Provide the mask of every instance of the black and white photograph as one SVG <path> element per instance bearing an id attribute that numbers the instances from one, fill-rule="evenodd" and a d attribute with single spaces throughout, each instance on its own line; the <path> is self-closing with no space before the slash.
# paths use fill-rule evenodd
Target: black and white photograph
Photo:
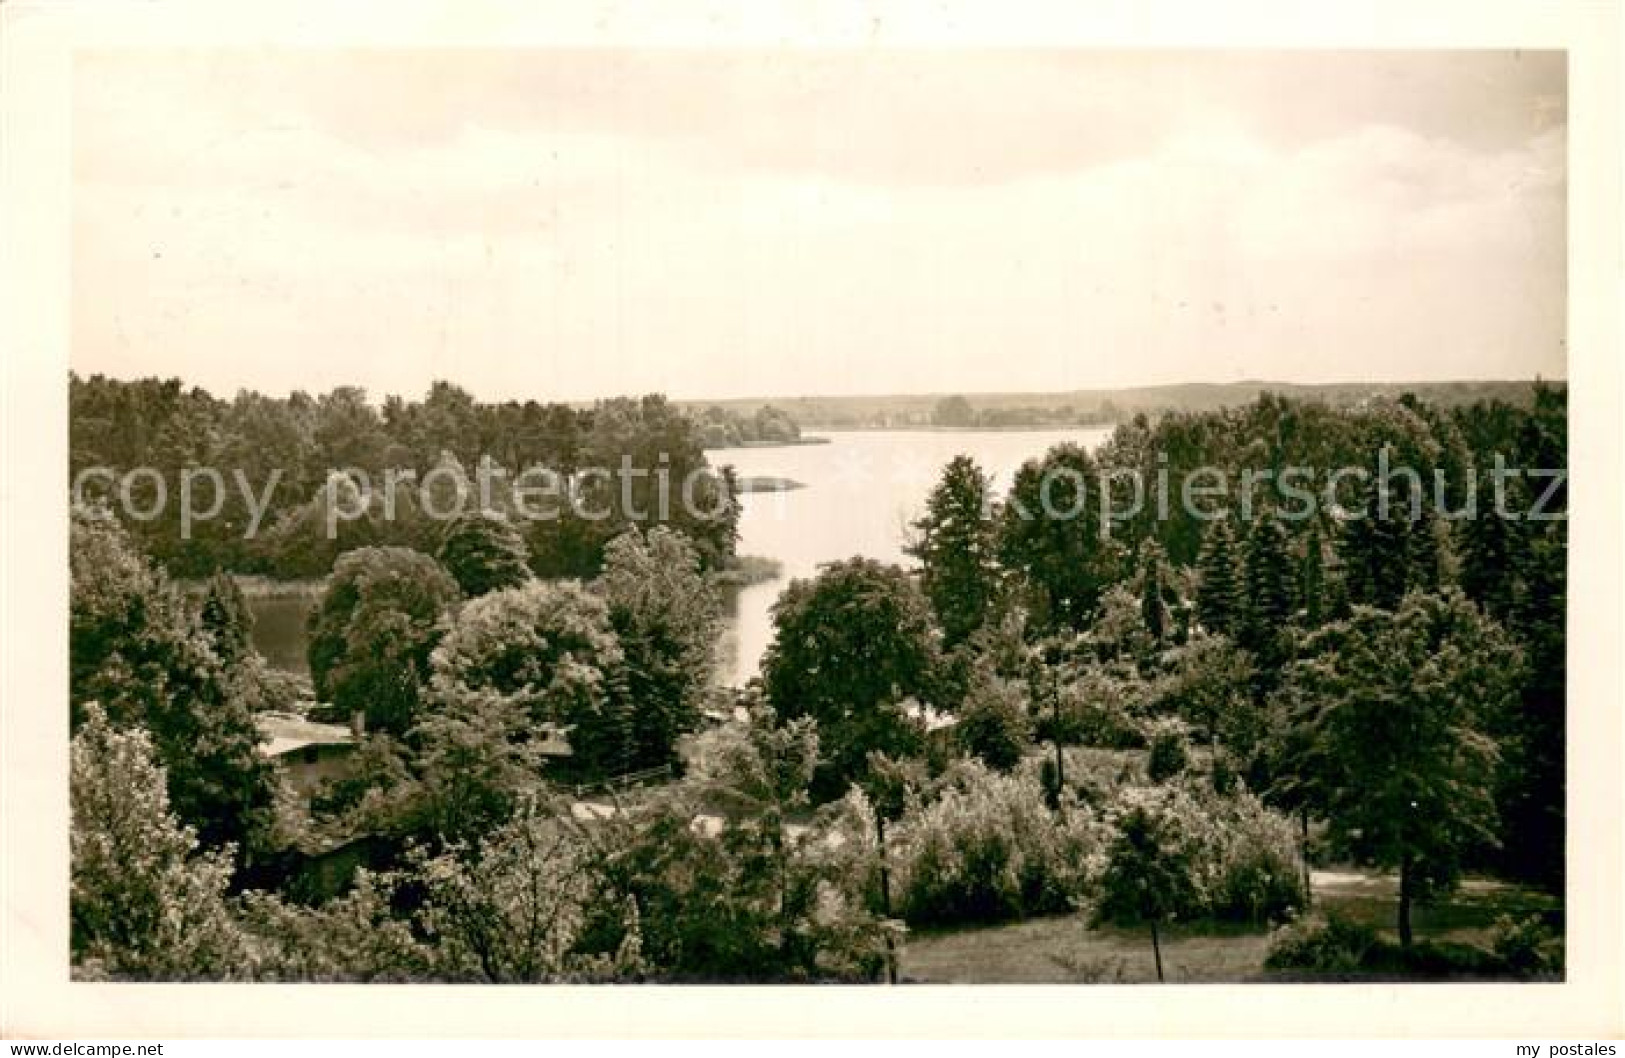
<path id="1" fill-rule="evenodd" d="M 1619 510 L 1606 563 L 1580 566 L 1571 547 L 1573 303 L 1573 61 L 1564 46 L 1254 46 L 578 44 L 530 40 L 381 46 L 99 45 L 74 50 L 65 73 L 66 361 L 50 367 L 66 450 L 55 493 L 6 501 L 53 506 L 66 629 L 7 628 L 12 650 L 45 653 L 66 683 L 25 703 L 61 730 L 60 903 L 69 989 L 152 983 L 271 985 L 594 986 L 634 999 L 649 986 L 1052 986 L 1169 1001 L 1186 987 L 1294 988 L 1328 1002 L 1366 989 L 1424 1004 L 1419 985 L 1515 986 L 1533 998 L 1575 981 L 1570 951 L 1604 952 L 1572 903 L 1576 883 L 1619 892 L 1616 832 L 1600 875 L 1571 826 L 1579 718 L 1569 669 L 1619 663 L 1575 649 L 1571 578 L 1617 592 Z"/>

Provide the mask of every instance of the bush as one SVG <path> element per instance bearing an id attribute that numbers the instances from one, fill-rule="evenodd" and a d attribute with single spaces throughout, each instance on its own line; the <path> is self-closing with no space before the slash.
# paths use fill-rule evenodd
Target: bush
<path id="1" fill-rule="evenodd" d="M 1560 978 L 1564 973 L 1565 958 L 1563 938 L 1546 924 L 1539 915 L 1534 915 L 1515 920 L 1504 914 L 1495 921 L 1491 936 L 1491 949 L 1512 973 L 1527 977 Z"/>
<path id="2" fill-rule="evenodd" d="M 1209 803 L 1220 844 L 1216 880 L 1210 898 L 1210 913 L 1221 918 L 1258 922 L 1279 916 L 1302 904 L 1304 896 L 1301 854 L 1289 821 L 1243 789 L 1228 796 L 1215 795 Z"/>
<path id="3" fill-rule="evenodd" d="M 1148 768 L 1149 777 L 1153 782 L 1161 783 L 1176 776 L 1185 770 L 1189 762 L 1189 756 L 1185 728 L 1176 721 L 1161 721 L 1153 730 L 1150 737 Z"/>
<path id="4" fill-rule="evenodd" d="M 1177 865 L 1183 877 L 1166 885 L 1169 895 L 1158 909 L 1161 916 L 1177 919 L 1213 918 L 1227 920 L 1266 921 L 1301 905 L 1303 896 L 1301 866 L 1289 822 L 1245 791 L 1224 798 L 1213 794 L 1204 786 L 1192 782 L 1123 791 L 1110 822 L 1119 832 L 1130 821 L 1155 843 L 1155 863 Z M 1132 881 L 1117 892 L 1102 891 L 1096 906 L 1096 918 L 1109 921 L 1137 921 L 1143 913 Z M 1123 848 L 1142 856 L 1149 854 L 1143 848 Z"/>
<path id="5" fill-rule="evenodd" d="M 971 685 L 961 709 L 955 734 L 963 749 L 996 770 L 1008 772 L 1019 764 L 1032 739 L 1026 699 L 1014 682 L 1005 680 L 990 671 L 980 671 L 973 675 Z"/>
<path id="6" fill-rule="evenodd" d="M 1317 914 L 1310 915 L 1279 928 L 1271 935 L 1264 967 L 1271 970 L 1300 970 L 1320 974 L 1351 974 L 1359 972 L 1382 943 L 1375 928 L 1335 915 Z"/>
<path id="7" fill-rule="evenodd" d="M 1499 979 L 1514 976 L 1546 976 L 1561 973 L 1561 943 L 1537 917 L 1516 922 L 1505 915 L 1497 921 L 1493 938 L 1494 951 L 1461 942 L 1420 940 L 1407 948 L 1379 934 L 1375 928 L 1334 915 L 1315 914 L 1277 930 L 1271 937 L 1266 969 L 1300 971 L 1308 974 L 1342 976 L 1358 975 L 1384 979 Z"/>
<path id="8" fill-rule="evenodd" d="M 912 924 L 983 922 L 1075 909 L 1088 890 L 1088 879 L 1097 868 L 1103 835 L 1092 812 L 1075 809 L 1062 822 L 1047 808 L 1040 784 L 1030 777 L 999 776 L 979 764 L 966 763 L 936 800 L 912 806 L 895 829 L 894 872 L 903 916 Z"/>
<path id="9" fill-rule="evenodd" d="M 876 980 L 885 969 L 887 925 L 865 908 L 866 850 L 851 848 L 867 837 L 868 825 L 860 824 L 844 832 L 847 842 L 831 846 L 821 826 L 794 838 L 766 820 L 737 821 L 715 831 L 694 824 L 693 806 L 677 800 L 660 799 L 601 825 L 605 872 L 612 891 L 639 909 L 641 954 L 651 980 L 675 983 L 804 983 L 818 981 L 861 982 Z M 617 916 L 606 924 L 600 915 L 588 932 L 600 950 L 620 947 L 624 930 Z"/>
<path id="10" fill-rule="evenodd" d="M 1076 679 L 1061 688 L 1061 741 L 1115 749 L 1143 748 L 1145 737 L 1141 724 L 1134 715 L 1134 706 L 1144 695 L 1144 688 L 1132 670 L 1119 672 L 1098 666 L 1092 666 L 1083 670 Z M 1054 738 L 1054 723 L 1045 715 L 1041 720 L 1038 738 Z"/>
<path id="11" fill-rule="evenodd" d="M 1470 944 L 1425 940 L 1413 944 L 1408 950 L 1386 940 L 1374 953 L 1375 957 L 1369 961 L 1374 969 L 1381 973 L 1437 979 L 1450 978 L 1495 978 L 1508 976 L 1507 964 L 1492 952 Z"/>

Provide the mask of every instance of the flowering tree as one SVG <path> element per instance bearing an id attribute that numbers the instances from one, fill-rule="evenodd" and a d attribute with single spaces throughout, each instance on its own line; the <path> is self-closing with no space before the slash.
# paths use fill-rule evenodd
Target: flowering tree
<path id="1" fill-rule="evenodd" d="M 229 850 L 199 854 L 195 833 L 171 815 L 163 769 L 154 763 L 151 739 L 142 729 L 121 731 L 112 727 L 100 707 L 91 703 L 71 746 L 71 947 L 77 975 L 153 980 L 230 979 L 242 975 L 248 962 L 246 944 L 227 907 L 225 894 L 231 872 Z"/>

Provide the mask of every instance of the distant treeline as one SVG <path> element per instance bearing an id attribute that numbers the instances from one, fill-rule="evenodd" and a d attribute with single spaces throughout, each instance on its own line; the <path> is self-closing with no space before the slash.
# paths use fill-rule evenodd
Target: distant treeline
<path id="1" fill-rule="evenodd" d="M 673 484 L 694 473 L 703 484 L 692 506 L 673 502 L 667 522 L 690 537 L 708 569 L 723 565 L 734 554 L 738 509 L 726 470 L 710 471 L 700 427 L 661 395 L 612 399 L 584 408 L 534 401 L 481 404 L 459 386 L 437 381 L 421 402 L 390 395 L 378 407 L 360 387 L 340 387 L 316 397 L 299 391 L 280 399 L 245 390 L 229 401 L 173 380 L 70 376 L 70 472 L 106 467 L 118 475 L 139 467 L 155 470 L 169 492 L 168 503 L 159 509 L 152 475 L 130 481 L 134 509 L 158 511 L 150 520 L 126 519 L 144 550 L 178 577 L 201 577 L 217 570 L 282 577 L 325 576 L 339 553 L 360 546 L 396 543 L 434 552 L 443 523 L 422 517 L 424 495 L 414 487 L 402 486 L 390 517 L 377 510 L 385 470 L 412 470 L 421 478 L 437 467 L 450 472 L 435 476 L 446 489 L 469 488 L 483 459 L 511 472 L 539 466 L 569 477 L 588 467 L 634 470 L 633 504 L 606 503 L 610 517 L 587 520 L 566 509 L 553 518 L 521 522 L 537 575 L 590 576 L 598 571 L 604 545 L 626 527 L 625 510 L 652 511 L 657 469 Z M 175 493 L 183 469 L 214 468 L 228 480 L 219 513 L 182 533 Z M 343 521 L 336 539 L 325 537 L 329 473 L 358 470 L 374 483 L 375 495 L 365 517 Z M 266 511 L 255 533 L 248 534 L 256 502 Z M 234 475 L 240 474 L 258 499 L 245 496 Z M 499 491 L 495 505 L 512 508 L 512 497 Z M 215 498 L 202 495 L 193 502 L 206 511 Z"/>
<path id="2" fill-rule="evenodd" d="M 1364 402 L 1411 393 L 1437 407 L 1452 408 L 1483 401 L 1498 401 L 1527 408 L 1532 401 L 1534 382 L 1471 381 L 1428 383 L 1337 383 L 1298 385 L 1259 381 L 1191 384 L 1037 393 L 930 394 L 858 396 L 807 396 L 762 400 L 746 399 L 718 401 L 711 406 L 744 418 L 769 405 L 802 427 L 865 428 L 944 426 L 996 428 L 1117 424 L 1142 414 L 1155 419 L 1167 414 L 1216 411 L 1247 405 L 1267 393 L 1339 407 L 1356 407 Z M 971 410 L 969 421 L 962 420 L 965 408 Z"/>
<path id="3" fill-rule="evenodd" d="M 687 412 L 698 424 L 702 442 L 706 448 L 722 448 L 783 445 L 802 443 L 800 426 L 780 409 L 768 404 L 749 413 L 711 405 L 702 410 L 691 410 Z"/>
<path id="4" fill-rule="evenodd" d="M 1006 429 L 1010 428 L 1077 425 L 1084 426 L 1111 424 L 1120 418 L 1119 410 L 1108 401 L 1091 410 L 1080 409 L 1071 404 L 1062 404 L 1054 407 L 1035 405 L 977 407 L 960 394 L 940 399 L 932 410 L 930 424 L 934 426 L 956 428 Z"/>

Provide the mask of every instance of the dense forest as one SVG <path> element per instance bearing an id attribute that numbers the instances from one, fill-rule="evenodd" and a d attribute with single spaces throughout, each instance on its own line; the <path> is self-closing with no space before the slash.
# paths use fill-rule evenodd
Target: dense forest
<path id="1" fill-rule="evenodd" d="M 434 550 L 441 526 L 423 512 L 450 513 L 462 497 L 484 500 L 477 487 L 480 468 L 506 470 L 488 504 L 512 512 L 513 473 L 543 467 L 567 478 L 585 468 L 627 468 L 635 490 L 628 502 L 606 493 L 600 504 L 562 505 L 520 523 L 538 576 L 590 576 L 598 570 L 604 546 L 627 525 L 627 514 L 655 509 L 656 470 L 674 484 L 696 474 L 698 495 L 691 504 L 669 503 L 670 522 L 687 536 L 708 568 L 723 565 L 733 554 L 738 508 L 722 468 L 709 475 L 701 426 L 660 396 L 605 401 L 584 409 L 561 403 L 480 403 L 454 384 L 437 382 L 420 403 L 389 395 L 379 408 L 359 388 L 341 387 L 315 398 L 299 391 L 282 400 L 243 390 L 230 402 L 172 380 L 123 381 L 70 377 L 70 473 L 104 467 L 118 474 L 149 467 L 157 476 L 135 478 L 125 508 L 156 513 L 128 524 L 144 550 L 177 577 L 202 577 L 221 570 L 289 578 L 324 576 L 341 553 L 362 545 L 395 545 Z M 370 484 L 362 517 L 339 520 L 336 537 L 328 533 L 329 476 L 357 472 Z M 200 484 L 195 506 L 215 513 L 183 530 L 178 495 L 184 470 L 215 467 L 226 479 L 218 493 Z M 411 471 L 417 480 L 384 484 L 386 470 Z M 581 508 L 607 510 L 606 518 L 582 517 Z M 159 480 L 170 501 L 159 504 Z"/>
<path id="2" fill-rule="evenodd" d="M 174 383 L 73 379 L 72 467 L 242 467 L 262 481 L 281 470 L 264 539 L 243 540 L 247 507 L 184 541 L 174 522 L 129 520 L 83 504 L 72 515 L 73 953 L 78 976 L 141 979 L 544 981 L 896 981 L 919 932 L 1075 915 L 1096 927 L 1145 929 L 1160 980 L 1169 929 L 1198 922 L 1271 930 L 1265 972 L 1279 976 L 1532 978 L 1562 975 L 1567 494 L 1560 477 L 1501 472 L 1567 468 L 1566 394 L 1538 385 L 1527 403 L 1481 400 L 1444 407 L 1410 395 L 1344 406 L 1267 394 L 1238 407 L 1130 418 L 1097 451 L 1066 444 L 1032 456 L 1003 496 L 969 457 L 947 464 L 913 528 L 907 569 L 856 555 L 791 584 L 779 600 L 761 678 L 743 689 L 717 688 L 710 672 L 720 606 L 709 572 L 731 557 L 738 511 L 726 473 L 707 469 L 700 425 L 657 396 L 594 405 L 480 404 L 442 383 L 421 403 L 368 404 L 360 391 L 222 402 Z M 566 472 L 625 459 L 698 471 L 716 489 L 716 518 L 671 517 L 662 524 L 519 518 L 502 499 L 448 521 L 354 519 L 334 541 L 317 532 L 329 469 L 542 464 Z M 350 770 L 301 795 L 260 748 L 257 716 L 313 709 L 251 649 L 248 609 L 231 571 L 325 578 L 309 619 L 314 706 L 365 730 Z M 1468 875 L 1544 890 L 1556 912 L 1505 917 L 1473 945 L 1423 935 L 1417 911 L 1447 900 Z M 1395 878 L 1396 899 L 1382 928 L 1313 904 L 1312 866 L 1345 863 Z M 1110 482 L 1167 482 L 1171 493 L 1216 470 L 1249 483 L 1208 506 L 1175 503 L 1116 518 Z M 1369 470 L 1327 503 L 1300 510 L 1291 468 Z M 338 881 L 309 868 L 338 848 L 360 848 Z M 205 591 L 182 592 L 181 578 L 208 577 Z"/>

